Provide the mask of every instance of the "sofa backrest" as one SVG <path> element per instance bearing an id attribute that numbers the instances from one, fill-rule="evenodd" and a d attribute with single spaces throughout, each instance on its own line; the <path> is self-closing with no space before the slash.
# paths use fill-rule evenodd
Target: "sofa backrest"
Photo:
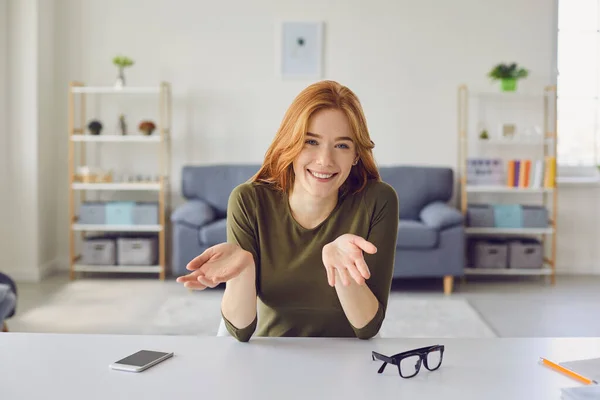
<path id="1" fill-rule="evenodd" d="M 224 217 L 226 214 L 228 200 L 232 190 L 237 186 L 245 182 L 255 174 L 260 168 L 260 164 L 241 164 L 239 165 L 229 164 L 227 165 L 191 166 L 184 166 L 182 172 L 182 194 L 187 199 L 199 199 L 204 201 L 216 209 L 218 217 Z"/>
<path id="2" fill-rule="evenodd" d="M 419 220 L 419 211 L 428 204 L 434 201 L 448 202 L 453 195 L 454 177 L 452 168 L 427 166 L 389 166 L 387 167 L 379 167 L 379 169 L 382 180 L 390 185 L 396 190 L 399 201 L 399 214 L 401 219 Z"/>
<path id="3" fill-rule="evenodd" d="M 401 219 L 419 220 L 419 211 L 426 205 L 434 201 L 441 201 L 446 202 L 451 199 L 453 191 L 453 173 L 452 168 L 423 166 L 389 166 L 387 167 L 378 167 L 383 181 L 389 184 L 396 190 L 399 200 L 399 211 Z M 260 168 L 259 164 L 225 164 L 221 165 L 197 166 L 184 166 L 182 172 L 182 194 L 187 199 L 201 199 L 216 209 L 219 218 L 225 216 L 230 193 L 235 187 L 251 178 Z"/>

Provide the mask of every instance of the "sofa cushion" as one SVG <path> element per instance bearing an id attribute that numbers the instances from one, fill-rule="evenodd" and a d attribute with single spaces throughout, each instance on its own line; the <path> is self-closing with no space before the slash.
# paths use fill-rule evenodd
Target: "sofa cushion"
<path id="1" fill-rule="evenodd" d="M 208 224 L 204 226 L 199 229 L 199 241 L 201 245 L 208 245 L 210 246 L 225 242 L 227 241 L 226 234 L 226 219 L 221 219 L 214 222 Z"/>
<path id="2" fill-rule="evenodd" d="M 398 227 L 397 244 L 397 248 L 421 248 L 425 249 L 429 248 L 433 248 L 437 246 L 438 238 L 438 231 L 434 228 L 428 226 L 421 222 L 413 220 L 406 220 L 400 219 Z"/>
<path id="3" fill-rule="evenodd" d="M 216 216 L 215 210 L 208 204 L 200 200 L 190 200 L 175 209 L 171 216 L 171 221 L 174 223 L 180 223 L 194 228 L 198 228 L 214 220 Z"/>

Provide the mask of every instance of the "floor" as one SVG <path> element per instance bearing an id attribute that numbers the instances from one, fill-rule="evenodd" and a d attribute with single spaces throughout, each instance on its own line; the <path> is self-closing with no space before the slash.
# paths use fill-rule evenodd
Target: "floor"
<path id="1" fill-rule="evenodd" d="M 453 296 L 466 299 L 498 337 L 578 337 L 591 336 L 600 337 L 600 308 L 600 276 L 559 276 L 555 286 L 551 286 L 546 278 L 514 277 L 493 278 L 489 277 L 470 277 L 466 280 L 456 280 Z M 23 313 L 37 306 L 63 286 L 69 282 L 67 275 L 61 273 L 48 278 L 41 283 L 19 283 L 19 312 Z M 430 298 L 443 297 L 441 279 L 431 280 L 419 280 L 395 281 L 391 290 L 402 295 L 416 298 L 425 297 Z M 164 296 L 184 290 L 181 286 L 173 281 L 169 281 L 164 284 L 153 285 L 148 295 Z M 118 281 L 140 278 L 120 275 L 109 278 Z"/>

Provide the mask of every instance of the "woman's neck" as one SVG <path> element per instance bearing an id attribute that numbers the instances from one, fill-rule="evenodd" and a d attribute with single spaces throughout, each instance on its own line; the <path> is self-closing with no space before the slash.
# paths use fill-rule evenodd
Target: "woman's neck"
<path id="1" fill-rule="evenodd" d="M 312 196 L 301 190 L 292 190 L 289 195 L 288 200 L 292 215 L 299 224 L 308 229 L 311 229 L 317 226 L 325 220 L 337 205 L 338 198 L 337 194 L 333 195 L 328 198 L 319 198 Z"/>

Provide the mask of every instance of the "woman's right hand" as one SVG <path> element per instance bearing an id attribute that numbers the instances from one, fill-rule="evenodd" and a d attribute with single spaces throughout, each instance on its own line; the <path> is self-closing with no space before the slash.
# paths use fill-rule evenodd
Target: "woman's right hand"
<path id="1" fill-rule="evenodd" d="M 246 268 L 254 264 L 253 255 L 249 252 L 244 250 L 236 244 L 228 243 L 223 243 L 210 247 L 187 264 L 186 269 L 194 272 L 177 278 L 176 282 L 183 283 L 188 288 L 198 290 L 202 290 L 208 287 L 212 288 L 221 283 L 226 282 L 236 277 Z"/>

